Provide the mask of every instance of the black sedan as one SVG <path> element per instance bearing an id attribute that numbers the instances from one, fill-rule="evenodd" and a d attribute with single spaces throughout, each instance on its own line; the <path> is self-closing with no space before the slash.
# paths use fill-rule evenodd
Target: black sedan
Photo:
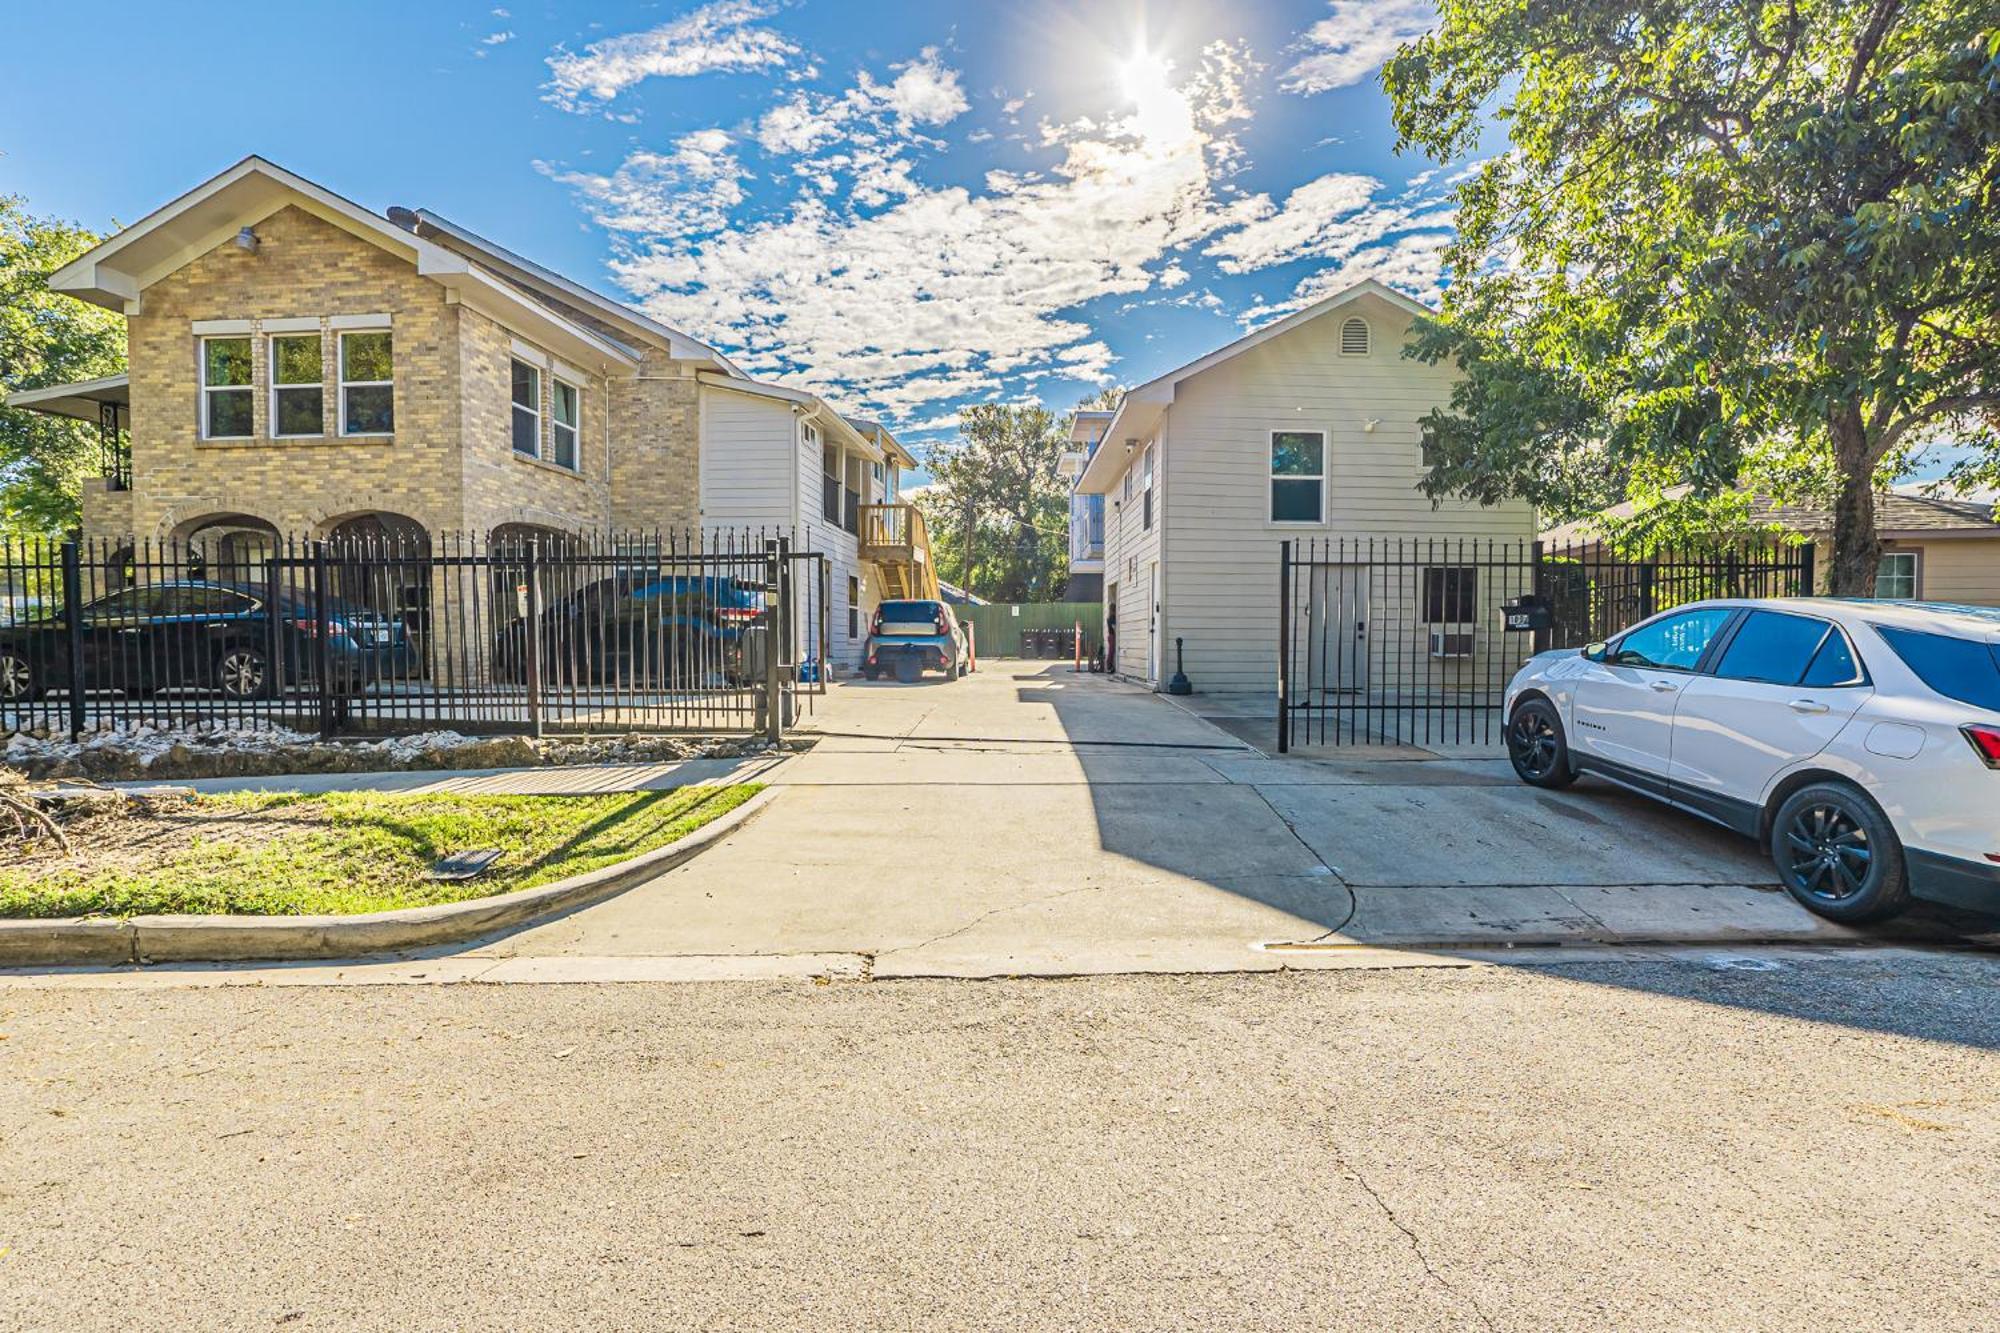
<path id="1" fill-rule="evenodd" d="M 271 671 L 272 629 L 261 587 L 200 580 L 182 580 L 128 587 L 81 606 L 81 683 L 86 690 L 117 690 L 136 697 L 175 687 L 213 690 L 235 699 L 259 699 L 276 693 L 279 673 Z M 336 599 L 328 600 L 323 621 L 308 596 L 279 601 L 277 631 L 286 684 L 315 678 L 320 637 L 325 636 L 332 678 L 345 687 L 408 674 L 414 661 L 407 629 L 399 622 Z M 70 658 L 66 618 L 54 614 L 0 627 L 0 704 L 26 702 L 70 685 Z"/>

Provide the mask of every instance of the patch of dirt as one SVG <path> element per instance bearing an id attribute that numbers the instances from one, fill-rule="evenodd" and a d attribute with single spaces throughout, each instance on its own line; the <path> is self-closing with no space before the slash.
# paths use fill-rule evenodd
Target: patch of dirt
<path id="1" fill-rule="evenodd" d="M 227 839 L 232 845 L 250 850 L 296 831 L 328 823 L 322 809 L 311 802 L 260 811 L 245 811 L 187 801 L 154 802 L 128 802 L 120 806 L 73 807 L 57 812 L 56 820 L 71 844 L 67 853 L 46 836 L 11 846 L 0 839 L 0 851 L 35 881 L 62 873 L 96 874 L 147 869 L 199 843 Z"/>

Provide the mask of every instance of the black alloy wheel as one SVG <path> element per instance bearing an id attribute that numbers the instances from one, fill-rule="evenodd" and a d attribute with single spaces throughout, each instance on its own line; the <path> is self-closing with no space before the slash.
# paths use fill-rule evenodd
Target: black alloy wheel
<path id="1" fill-rule="evenodd" d="M 1509 757 L 1518 776 L 1531 785 L 1553 789 L 1569 786 L 1576 778 L 1568 759 L 1566 740 L 1555 707 L 1545 699 L 1531 698 L 1517 706 L 1508 724 L 1506 737 Z"/>
<path id="2" fill-rule="evenodd" d="M 1845 922 L 1877 921 L 1902 911 L 1910 899 L 1901 845 L 1886 817 L 1864 793 L 1847 783 L 1826 782 L 1808 786 L 1791 795 L 1780 807 L 1771 826 L 1771 853 L 1784 886 L 1798 902 L 1820 915 Z"/>

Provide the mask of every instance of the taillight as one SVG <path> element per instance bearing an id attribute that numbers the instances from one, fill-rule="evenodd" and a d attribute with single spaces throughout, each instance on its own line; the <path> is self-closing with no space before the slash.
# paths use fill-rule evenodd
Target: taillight
<path id="1" fill-rule="evenodd" d="M 743 624 L 755 623 L 762 613 L 754 608 L 738 607 L 722 607 L 717 610 L 717 618 L 722 621 Z"/>
<path id="2" fill-rule="evenodd" d="M 947 634 L 946 617 L 941 609 L 936 616 L 935 621 L 935 633 L 941 636 Z"/>
<path id="3" fill-rule="evenodd" d="M 870 634 L 879 635 L 881 631 L 883 623 L 882 613 L 879 607 L 872 617 L 871 623 Z"/>
<path id="4" fill-rule="evenodd" d="M 2000 769 L 2000 726 L 1988 724 L 1970 724 L 1960 728 L 1988 768 Z"/>
<path id="5" fill-rule="evenodd" d="M 323 630 L 328 638 L 344 637 L 349 631 L 343 623 L 335 621 L 320 622 L 308 619 L 291 621 L 292 627 L 309 637 L 318 638 Z"/>

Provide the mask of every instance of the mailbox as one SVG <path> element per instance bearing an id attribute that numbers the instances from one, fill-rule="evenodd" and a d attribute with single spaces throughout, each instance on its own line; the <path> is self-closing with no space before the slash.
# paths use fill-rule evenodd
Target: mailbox
<path id="1" fill-rule="evenodd" d="M 1504 630 L 1511 632 L 1530 632 L 1546 630 L 1552 626 L 1552 608 L 1546 599 L 1532 593 L 1503 603 Z"/>

